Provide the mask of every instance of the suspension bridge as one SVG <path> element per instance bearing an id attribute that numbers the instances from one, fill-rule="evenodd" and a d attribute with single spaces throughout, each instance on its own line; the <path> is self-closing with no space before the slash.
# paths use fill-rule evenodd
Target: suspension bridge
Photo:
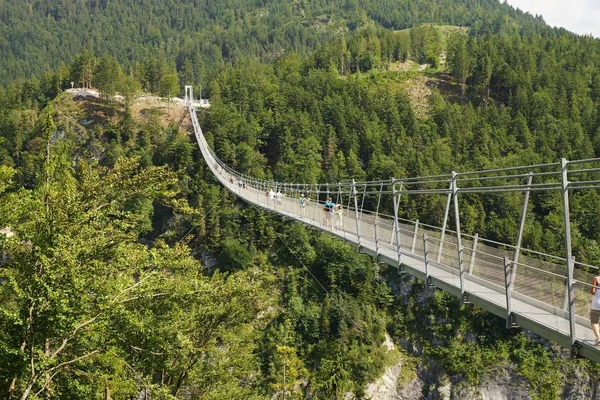
<path id="1" fill-rule="evenodd" d="M 594 347 L 594 336 L 589 323 L 591 279 L 598 273 L 597 267 L 579 262 L 572 255 L 569 206 L 569 195 L 576 191 L 600 189 L 600 159 L 569 161 L 563 159 L 557 163 L 468 172 L 454 172 L 444 175 L 329 184 L 285 183 L 263 180 L 236 172 L 217 157 L 205 139 L 197 117 L 191 86 L 185 86 L 185 97 L 198 146 L 209 168 L 222 185 L 247 202 L 330 233 L 358 247 L 360 251 L 398 269 L 399 273 L 406 273 L 457 296 L 465 304 L 474 304 L 506 320 L 506 327 L 522 327 L 569 349 L 572 356 L 581 356 L 600 363 L 600 347 Z M 458 197 L 465 195 L 492 196 L 507 193 L 523 198 L 517 239 L 515 244 L 499 243 L 479 236 L 461 233 L 461 204 Z M 521 247 L 530 193 L 558 191 L 562 200 L 563 214 L 562 223 L 565 254 L 555 256 Z M 442 226 L 438 227 L 399 217 L 403 196 L 441 196 L 445 205 Z M 324 202 L 330 197 L 343 208 L 336 216 L 324 211 Z M 307 200 L 303 207 L 299 200 L 302 193 Z M 447 229 L 451 221 L 455 230 Z M 393 210 L 390 215 L 383 210 Z"/>

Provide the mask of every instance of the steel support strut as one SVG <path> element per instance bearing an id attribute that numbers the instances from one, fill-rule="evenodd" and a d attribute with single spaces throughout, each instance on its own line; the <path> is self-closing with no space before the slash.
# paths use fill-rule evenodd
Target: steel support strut
<path id="1" fill-rule="evenodd" d="M 451 180 L 445 210 L 442 227 L 441 235 L 438 248 L 437 260 L 436 258 L 437 263 L 440 263 L 442 255 L 445 236 L 446 227 L 449 214 L 450 204 L 452 198 L 453 192 L 453 180 Z"/>
<path id="2" fill-rule="evenodd" d="M 569 318 L 569 329 L 571 349 L 571 354 L 575 356 L 577 352 L 576 343 L 575 316 L 574 303 L 575 299 L 574 292 L 574 284 L 573 277 L 574 265 L 572 253 L 569 205 L 568 161 L 565 158 L 561 158 L 561 171 L 562 191 L 565 237 L 566 258 L 567 266 L 567 281 L 569 296 L 569 304 L 568 308 Z"/>
<path id="3" fill-rule="evenodd" d="M 335 215 L 335 220 L 334 225 L 337 229 L 341 230 L 344 238 L 346 237 L 346 235 L 344 227 L 344 222 L 343 213 L 346 211 L 342 209 L 341 212 L 341 216 Z M 343 196 L 340 182 L 338 182 L 338 200 L 337 198 L 338 204 L 336 204 L 340 207 L 342 207 L 343 203 Z M 339 220 L 339 225 L 338 223 Z"/>
<path id="4" fill-rule="evenodd" d="M 506 324 L 507 330 L 513 326 L 512 305 L 511 300 L 512 288 L 511 275 L 512 277 L 511 267 L 511 263 L 506 256 L 503 258 L 504 268 L 505 296 L 506 296 Z"/>
<path id="5" fill-rule="evenodd" d="M 418 218 L 415 222 L 415 226 L 413 234 L 413 239 L 411 249 L 411 253 L 415 253 L 416 244 L 417 240 L 419 226 L 419 222 Z"/>
<path id="6" fill-rule="evenodd" d="M 475 233 L 473 243 L 470 261 L 469 268 L 469 275 L 473 275 L 473 273 L 475 261 L 477 249 L 478 239 L 478 233 Z"/>
<path id="7" fill-rule="evenodd" d="M 568 282 L 569 281 L 565 280 L 565 285 L 563 305 L 562 309 L 568 312 L 569 308 L 569 287 Z M 576 265 L 576 259 L 573 255 L 572 259 L 573 261 L 573 265 Z"/>
<path id="8" fill-rule="evenodd" d="M 429 274 L 429 256 L 428 241 L 428 237 L 426 233 L 424 233 L 423 236 L 424 258 L 424 267 L 426 280 L 426 284 L 430 286 L 432 285 L 431 280 L 431 278 Z"/>
<path id="9" fill-rule="evenodd" d="M 355 210 L 356 230 L 357 228 L 356 234 L 357 232 L 357 245 L 360 252 L 361 247 L 360 232 L 360 226 L 358 204 L 357 198 L 356 183 L 354 179 L 352 181 L 352 190 L 354 198 Z"/>
<path id="10" fill-rule="evenodd" d="M 523 203 L 518 234 L 516 247 L 513 259 L 511 278 L 511 285 L 514 286 L 518 265 L 523 235 L 530 192 L 533 176 L 530 171 L 528 178 L 527 189 L 526 189 Z"/>
<path id="11" fill-rule="evenodd" d="M 457 250 L 459 273 L 460 286 L 461 292 L 461 297 L 464 304 L 466 297 L 464 279 L 463 261 L 462 258 L 463 252 L 461 236 L 460 225 L 460 219 L 458 199 L 457 175 L 454 170 L 452 173 L 452 193 L 454 205 L 456 225 L 457 245 Z"/>
<path id="12" fill-rule="evenodd" d="M 393 195 L 394 215 L 394 232 L 396 240 L 397 253 L 398 265 L 398 273 L 402 273 L 402 252 L 400 244 L 399 222 L 398 218 L 400 198 L 402 191 L 402 180 L 400 183 L 400 191 L 397 191 L 396 186 L 396 180 L 392 177 L 392 191 Z"/>
<path id="13" fill-rule="evenodd" d="M 185 89 L 184 101 L 186 105 L 191 105 L 193 101 L 193 87 L 189 85 L 187 85 L 186 84 Z"/>
<path id="14" fill-rule="evenodd" d="M 378 263 L 380 260 L 379 244 L 378 229 L 378 225 L 379 211 L 381 199 L 381 194 L 383 190 L 383 183 L 382 183 L 380 188 L 375 216 L 374 223 L 374 235 L 376 251 L 376 256 Z"/>

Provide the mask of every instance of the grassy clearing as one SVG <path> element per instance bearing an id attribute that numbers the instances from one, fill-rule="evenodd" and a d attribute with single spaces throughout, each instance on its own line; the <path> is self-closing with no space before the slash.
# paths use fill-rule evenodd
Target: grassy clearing
<path id="1" fill-rule="evenodd" d="M 467 35 L 469 27 L 462 26 L 444 25 L 438 25 L 430 23 L 426 23 L 419 26 L 431 26 L 436 28 L 440 33 L 442 49 L 445 51 L 446 47 L 447 38 L 452 34 L 458 33 L 459 34 Z M 408 28 L 403 30 L 393 31 L 396 33 L 409 33 L 414 28 Z"/>

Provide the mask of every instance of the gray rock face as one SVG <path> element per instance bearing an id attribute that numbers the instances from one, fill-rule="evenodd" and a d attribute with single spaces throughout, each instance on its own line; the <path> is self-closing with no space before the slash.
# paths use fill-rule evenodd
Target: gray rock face
<path id="1" fill-rule="evenodd" d="M 383 376 L 377 382 L 370 384 L 365 392 L 367 398 L 372 400 L 403 399 L 397 389 L 397 380 L 402 368 L 400 364 L 388 368 Z"/>
<path id="2" fill-rule="evenodd" d="M 202 261 L 208 271 L 212 271 L 212 270 L 218 263 L 216 258 L 212 255 L 205 251 L 202 251 L 201 256 Z"/>
<path id="3" fill-rule="evenodd" d="M 523 400 L 530 399 L 529 386 L 524 379 L 516 375 L 508 368 L 501 371 L 496 375 L 487 379 L 479 387 L 470 387 L 461 382 L 456 383 L 436 381 L 434 374 L 423 373 L 408 382 L 399 383 L 399 377 L 402 372 L 402 362 L 389 368 L 384 376 L 375 383 L 370 385 L 366 392 L 368 398 L 372 400 Z M 392 383 L 397 383 L 396 387 L 392 389 Z M 571 397 L 582 399 L 591 397 Z M 426 381 L 422 380 L 424 376 Z"/>
<path id="4" fill-rule="evenodd" d="M 523 400 L 530 399 L 530 387 L 526 380 L 518 375 L 510 368 L 506 367 L 493 376 L 488 377 L 477 387 L 457 388 L 452 393 L 452 399 L 479 400 Z"/>
<path id="5" fill-rule="evenodd" d="M 600 383 L 596 381 L 592 381 L 591 377 L 587 371 L 579 365 L 576 365 L 569 373 L 564 388 L 562 397 L 569 400 L 590 399 L 600 399 Z"/>
<path id="6" fill-rule="evenodd" d="M 424 387 L 424 383 L 418 379 L 414 379 L 407 384 L 402 385 L 402 387 L 397 388 L 397 392 L 399 396 L 399 398 L 403 400 L 408 399 L 417 399 L 422 400 L 423 398 L 422 394 Z"/>

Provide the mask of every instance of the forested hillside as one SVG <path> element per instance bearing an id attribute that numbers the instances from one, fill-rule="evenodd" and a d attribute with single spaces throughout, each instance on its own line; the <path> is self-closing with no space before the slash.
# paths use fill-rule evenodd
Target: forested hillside
<path id="1" fill-rule="evenodd" d="M 565 358 L 563 351 L 522 332 L 505 330 L 504 321 L 392 271 L 338 240 L 241 203 L 217 183 L 207 169 L 176 103 L 165 100 L 192 82 L 213 105 L 198 115 L 209 142 L 222 159 L 241 172 L 282 181 L 328 182 L 422 175 L 589 157 L 600 155 L 600 60 L 597 40 L 550 28 L 539 20 L 492 0 L 299 2 L 225 1 L 43 1 L 0 2 L 0 107 L 0 333 L 0 390 L 9 398 L 171 399 L 364 398 L 366 387 L 400 363 L 397 393 L 416 387 L 413 398 L 440 399 L 449 384 L 454 398 L 475 398 L 484 383 L 510 377 L 507 389 L 535 399 L 595 399 L 600 395 L 597 364 Z M 514 244 L 521 204 L 517 196 L 464 196 L 463 231 Z M 523 243 L 527 248 L 563 254 L 559 194 L 533 195 Z M 600 265 L 600 196 L 595 190 L 572 196 L 573 244 L 577 260 Z M 445 199 L 410 197 L 401 203 L 402 216 L 440 225 Z M 83 99 L 64 92 L 72 83 L 100 90 L 101 99 Z M 139 105 L 142 91 L 166 98 L 155 106 Z M 383 345 L 387 334 L 399 347 L 393 352 Z"/>
<path id="2" fill-rule="evenodd" d="M 531 31 L 547 30 L 542 20 L 535 21 L 494 0 L 392 1 L 366 1 L 348 0 L 331 2 L 327 0 L 288 2 L 261 0 L 196 0 L 190 1 L 134 0 L 105 0 L 99 1 L 70 0 L 0 1 L 0 84 L 6 84 L 15 79 L 42 74 L 63 64 L 70 64 L 77 54 L 86 49 L 98 55 L 108 52 L 123 64 L 126 71 L 131 71 L 144 60 L 158 57 L 176 65 L 180 73 L 194 74 L 194 84 L 205 86 L 214 73 L 225 65 L 245 57 L 254 57 L 265 60 L 271 60 L 290 51 L 305 53 L 318 47 L 321 43 L 368 25 L 382 26 L 389 29 L 404 29 L 431 22 L 474 27 L 477 31 L 496 30 L 505 24 L 505 17 L 518 26 L 526 23 Z"/>

